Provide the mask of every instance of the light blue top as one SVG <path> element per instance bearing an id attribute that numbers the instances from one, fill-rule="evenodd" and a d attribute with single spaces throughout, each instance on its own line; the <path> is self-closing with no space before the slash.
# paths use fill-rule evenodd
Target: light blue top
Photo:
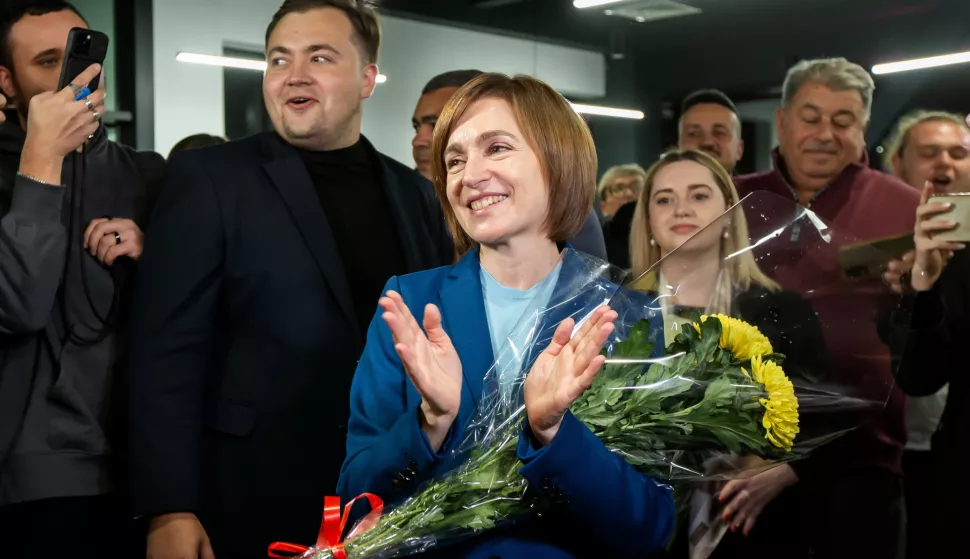
<path id="1" fill-rule="evenodd" d="M 525 352 L 531 344 L 530 335 L 534 330 L 524 322 L 521 327 L 515 328 L 524 317 L 536 318 L 538 312 L 543 310 L 549 302 L 558 280 L 561 264 L 560 262 L 545 278 L 529 289 L 522 290 L 501 285 L 485 268 L 481 267 L 481 279 L 486 315 L 493 353 L 497 360 L 500 386 L 505 390 L 511 388 L 512 382 L 519 375 Z"/>

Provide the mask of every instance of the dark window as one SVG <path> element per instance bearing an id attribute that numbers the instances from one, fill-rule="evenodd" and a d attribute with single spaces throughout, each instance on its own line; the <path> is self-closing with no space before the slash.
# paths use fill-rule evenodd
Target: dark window
<path id="1" fill-rule="evenodd" d="M 263 72 L 233 68 L 224 68 L 224 103 L 225 131 L 228 139 L 235 140 L 261 132 L 273 130 L 272 124 L 266 111 L 262 93 Z M 238 58 L 262 60 L 261 53 L 224 47 L 224 56 Z"/>

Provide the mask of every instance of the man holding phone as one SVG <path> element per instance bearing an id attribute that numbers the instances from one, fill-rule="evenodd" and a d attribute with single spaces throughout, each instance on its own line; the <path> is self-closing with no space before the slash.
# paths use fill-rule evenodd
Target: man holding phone
<path id="1" fill-rule="evenodd" d="M 143 242 L 142 228 L 152 194 L 164 171 L 164 160 L 156 154 L 140 154 L 109 141 L 100 121 L 104 112 L 104 90 L 89 91 L 102 70 L 99 64 L 88 65 L 63 88 L 59 87 L 61 68 L 69 60 L 68 37 L 72 29 L 88 27 L 78 12 L 64 1 L 18 0 L 0 10 L 0 91 L 15 109 L 6 111 L 0 125 L 0 550 L 9 557 L 133 557 L 137 536 L 127 510 L 119 454 L 125 439 L 123 385 L 127 295 Z"/>

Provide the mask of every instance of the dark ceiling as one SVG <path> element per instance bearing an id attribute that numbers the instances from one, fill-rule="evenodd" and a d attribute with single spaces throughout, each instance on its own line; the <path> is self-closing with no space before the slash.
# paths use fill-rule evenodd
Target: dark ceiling
<path id="1" fill-rule="evenodd" d="M 786 70 L 796 59 L 841 55 L 869 67 L 873 63 L 970 49 L 970 0 L 678 0 L 683 4 L 702 9 L 701 14 L 642 23 L 603 14 L 604 7 L 578 10 L 570 0 L 381 0 L 378 5 L 391 14 L 445 21 L 465 26 L 491 29 L 612 52 L 620 50 L 638 74 L 638 79 L 660 95 L 675 95 L 694 88 L 713 85 L 749 97 L 764 95 L 780 84 Z"/>

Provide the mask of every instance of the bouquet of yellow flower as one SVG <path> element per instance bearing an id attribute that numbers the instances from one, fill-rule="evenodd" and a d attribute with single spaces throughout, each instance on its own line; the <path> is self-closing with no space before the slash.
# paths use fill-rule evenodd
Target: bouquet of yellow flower
<path id="1" fill-rule="evenodd" d="M 616 329 L 603 351 L 608 358 L 588 390 L 575 400 L 569 409 L 609 450 L 643 474 L 677 489 L 681 499 L 690 493 L 690 482 L 733 479 L 745 469 L 762 468 L 801 458 L 877 415 L 884 407 L 893 385 L 888 352 L 880 356 L 870 300 L 893 307 L 897 301 L 878 280 L 869 281 L 839 267 L 838 248 L 858 241 L 825 224 L 810 211 L 776 196 L 763 193 L 749 196 L 635 279 L 602 262 L 567 249 L 555 293 L 545 306 L 527 311 L 485 378 L 483 396 L 471 421 L 456 434 L 461 442 L 428 483 L 407 498 L 358 522 L 343 544 L 339 511 L 329 510 L 338 523 L 311 548 L 282 545 L 275 549 L 315 559 L 382 559 L 407 556 L 467 539 L 509 523 L 539 515 L 551 503 L 525 481 L 516 451 L 526 417 L 521 388 L 532 363 L 548 345 L 553 330 L 567 316 L 580 323 L 604 303 L 617 312 Z M 694 312 L 674 306 L 701 300 L 724 314 Z M 706 297 L 691 296 L 696 285 L 715 287 Z M 630 280 L 625 290 L 606 278 Z M 376 496 L 367 495 L 373 506 L 382 504 Z"/>
<path id="2" fill-rule="evenodd" d="M 662 358 L 654 359 L 648 320 L 636 322 L 626 339 L 617 343 L 591 387 L 570 408 L 607 446 L 639 471 L 658 480 L 679 481 L 705 477 L 702 461 L 715 454 L 738 453 L 774 460 L 785 458 L 791 451 L 799 429 L 798 400 L 782 366 L 783 355 L 774 354 L 771 343 L 757 328 L 743 321 L 722 315 L 704 316 L 684 326 Z M 462 465 L 383 515 L 371 528 L 351 536 L 339 549 L 319 548 L 306 551 L 306 558 L 321 559 L 338 556 L 352 559 L 397 557 L 420 552 L 447 540 L 473 536 L 498 524 L 532 514 L 542 506 L 521 475 L 515 448 L 521 427 L 521 407 L 498 424 L 492 420 L 490 436 L 476 445 Z"/>

